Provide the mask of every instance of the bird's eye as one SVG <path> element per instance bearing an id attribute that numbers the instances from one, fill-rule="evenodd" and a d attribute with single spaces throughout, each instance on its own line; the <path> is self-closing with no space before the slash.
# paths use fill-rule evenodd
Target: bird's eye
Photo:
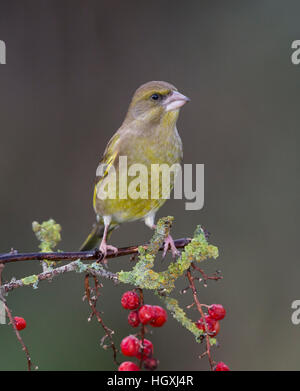
<path id="1" fill-rule="evenodd" d="M 151 97 L 152 100 L 158 100 L 160 96 L 159 94 L 153 94 Z"/>

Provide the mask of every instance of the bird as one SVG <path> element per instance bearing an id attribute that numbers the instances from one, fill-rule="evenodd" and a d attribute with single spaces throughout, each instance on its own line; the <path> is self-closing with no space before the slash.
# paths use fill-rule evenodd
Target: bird
<path id="1" fill-rule="evenodd" d="M 99 249 L 102 253 L 104 261 L 108 250 L 112 250 L 115 254 L 119 249 L 107 243 L 107 239 L 115 228 L 124 223 L 143 219 L 148 228 L 155 229 L 155 214 L 167 199 L 162 197 L 162 185 L 161 178 L 156 189 L 158 197 L 151 197 L 151 165 L 165 164 L 170 167 L 174 164 L 181 164 L 183 157 L 183 145 L 176 126 L 180 108 L 187 103 L 190 99 L 178 91 L 174 85 L 164 81 L 150 81 L 140 86 L 133 95 L 123 123 L 109 141 L 97 168 L 93 197 L 93 207 L 97 217 L 97 222 L 94 226 L 92 231 L 81 247 L 80 251 L 89 250 L 102 238 Z M 120 161 L 126 157 L 126 167 L 137 165 L 145 167 L 147 173 L 136 187 L 137 192 L 145 185 L 146 194 L 138 198 L 126 193 L 134 183 L 134 177 L 120 169 Z M 172 237 L 168 235 L 165 240 L 163 258 L 170 249 L 174 258 L 178 253 Z M 174 186 L 175 173 L 168 184 L 170 192 Z M 121 179 L 125 187 L 125 194 L 120 195 Z M 102 197 L 105 192 L 106 197 Z"/>

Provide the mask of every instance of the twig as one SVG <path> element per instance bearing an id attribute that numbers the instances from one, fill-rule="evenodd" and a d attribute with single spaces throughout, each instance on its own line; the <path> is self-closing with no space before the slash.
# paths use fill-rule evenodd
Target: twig
<path id="1" fill-rule="evenodd" d="M 206 350 L 206 352 L 202 355 L 203 357 L 206 353 L 208 357 L 211 370 L 213 370 L 214 366 L 214 362 L 211 356 L 210 349 L 210 340 L 209 333 L 205 319 L 205 315 L 202 309 L 202 306 L 198 299 L 197 294 L 196 287 L 195 289 L 194 279 L 191 273 L 190 269 L 188 269 L 187 273 L 187 277 L 189 281 L 191 290 L 192 290 L 194 302 L 203 320 L 205 328 Z"/>
<path id="2" fill-rule="evenodd" d="M 101 325 L 105 332 L 106 337 L 108 337 L 110 341 L 110 347 L 112 348 L 113 352 L 113 358 L 114 362 L 118 365 L 120 363 L 118 363 L 116 358 L 117 354 L 117 349 L 114 342 L 112 337 L 113 331 L 106 326 L 103 321 L 99 313 L 96 308 L 96 303 L 97 299 L 93 301 L 90 294 L 91 290 L 89 283 L 89 274 L 86 274 L 85 279 L 85 291 L 86 297 L 91 308 L 92 312 L 93 315 L 96 316 L 97 320 Z M 95 283 L 95 287 L 97 293 L 98 290 L 98 282 L 96 278 L 94 279 Z"/>
<path id="3" fill-rule="evenodd" d="M 15 322 L 10 309 L 8 307 L 5 299 L 2 294 L 2 292 L 0 292 L 0 300 L 3 302 L 4 308 L 12 326 L 15 332 L 16 336 L 22 347 L 22 349 L 25 353 L 27 361 L 28 372 L 29 371 L 31 371 L 31 366 L 32 364 L 30 355 L 27 347 L 23 341 L 18 330 L 17 330 Z M 0 262 L 0 286 L 2 282 L 2 273 L 4 268 L 4 264 Z"/>
<path id="4" fill-rule="evenodd" d="M 202 276 L 205 283 L 208 280 L 213 280 L 217 281 L 224 278 L 222 277 L 224 276 L 218 275 L 219 272 L 214 273 L 214 275 L 210 276 L 205 273 L 203 269 L 202 269 L 197 266 L 192 262 L 191 264 L 192 268 L 198 271 Z"/>
<path id="5" fill-rule="evenodd" d="M 140 333 L 141 337 L 141 357 L 140 361 L 139 366 L 141 369 L 143 364 L 144 358 L 144 344 L 145 330 L 145 326 L 142 322 L 141 324 L 141 329 Z M 140 297 L 140 303 L 142 307 L 144 304 L 144 299 L 143 290 L 140 288 L 138 288 L 139 293 Z"/>
<path id="6" fill-rule="evenodd" d="M 99 249 L 95 249 L 91 251 L 71 252 L 53 252 L 45 253 L 41 252 L 23 253 L 18 253 L 15 251 L 12 253 L 0 254 L 0 263 L 6 264 L 12 262 L 29 261 L 36 260 L 41 261 L 45 260 L 54 261 L 74 261 L 79 259 L 84 260 L 94 260 L 101 261 L 103 258 L 103 254 Z M 108 250 L 106 258 L 115 258 L 119 257 L 138 253 L 138 249 L 139 245 L 134 246 L 119 248 L 117 253 L 115 253 L 111 250 Z M 187 238 L 182 238 L 174 241 L 176 248 L 183 248 L 190 243 L 191 239 Z M 141 245 L 144 249 L 148 249 L 148 245 Z M 161 252 L 164 249 L 163 246 L 160 249 Z"/>
<path id="7" fill-rule="evenodd" d="M 19 332 L 16 327 L 15 322 L 13 318 L 10 310 L 7 306 L 5 302 L 4 304 L 5 310 L 15 332 L 16 336 L 20 343 L 22 347 L 22 349 L 25 353 L 27 361 L 28 372 L 29 371 L 31 371 L 31 366 L 32 364 L 30 355 L 28 349 L 24 343 L 21 337 Z"/>

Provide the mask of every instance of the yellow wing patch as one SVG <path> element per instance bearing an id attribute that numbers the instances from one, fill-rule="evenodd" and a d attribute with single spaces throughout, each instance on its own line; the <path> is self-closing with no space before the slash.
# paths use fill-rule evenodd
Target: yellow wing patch
<path id="1" fill-rule="evenodd" d="M 113 165 L 118 154 L 118 150 L 116 149 L 115 148 L 116 144 L 119 139 L 119 135 L 116 134 L 110 141 L 107 146 L 106 150 L 102 159 L 99 165 L 102 165 L 102 171 L 101 175 L 97 176 L 96 176 L 94 189 L 93 200 L 93 206 L 95 207 L 96 200 L 97 196 L 97 187 L 100 182 L 107 176 L 112 165 Z"/>

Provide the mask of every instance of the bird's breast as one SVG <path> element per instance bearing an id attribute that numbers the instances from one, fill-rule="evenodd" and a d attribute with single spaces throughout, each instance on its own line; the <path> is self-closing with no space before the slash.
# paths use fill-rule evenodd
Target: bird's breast
<path id="1" fill-rule="evenodd" d="M 118 157 L 114 163 L 115 177 L 111 176 L 112 180 L 116 180 L 116 196 L 114 199 L 96 200 L 95 207 L 97 213 L 101 215 L 111 215 L 114 222 L 119 223 L 141 219 L 151 212 L 158 210 L 167 199 L 163 197 L 167 190 L 171 191 L 174 185 L 174 172 L 170 172 L 170 180 L 167 184 L 168 189 L 163 188 L 162 177 L 153 178 L 153 165 L 166 165 L 170 167 L 181 162 L 182 158 L 182 142 L 175 126 L 169 131 L 158 129 L 149 134 L 144 134 L 136 135 L 136 133 L 128 134 L 125 141 L 120 149 Z M 119 163 L 121 155 L 127 157 L 127 163 L 126 172 L 123 166 L 121 171 Z M 124 199 L 124 192 L 121 188 L 122 197 L 120 197 L 120 185 L 126 184 L 127 195 Z M 136 198 L 138 193 L 140 193 L 140 197 Z"/>

